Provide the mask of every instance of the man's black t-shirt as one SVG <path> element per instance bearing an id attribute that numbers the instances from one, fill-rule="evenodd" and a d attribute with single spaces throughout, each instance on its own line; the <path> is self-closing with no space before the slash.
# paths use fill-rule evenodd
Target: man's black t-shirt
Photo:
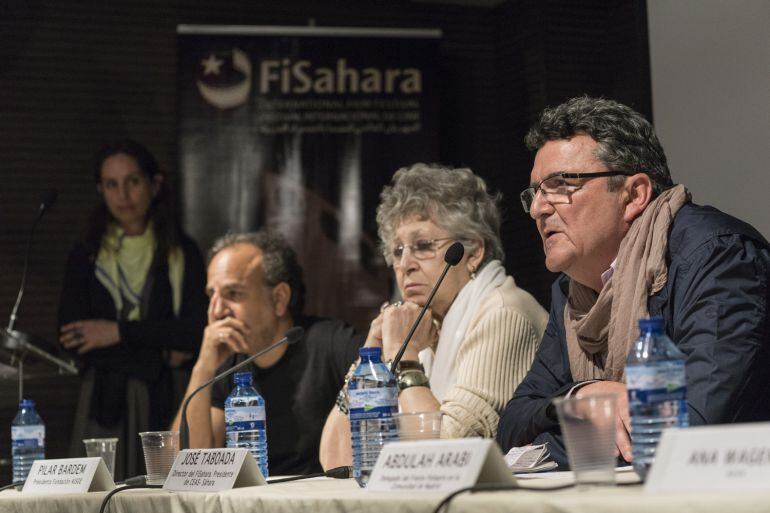
<path id="1" fill-rule="evenodd" d="M 297 325 L 303 327 L 305 332 L 301 340 L 288 347 L 283 357 L 269 369 L 261 369 L 252 363 L 244 369 L 252 373 L 255 388 L 265 400 L 267 430 L 269 475 L 278 475 L 316 473 L 321 471 L 318 455 L 322 428 L 340 390 L 347 370 L 356 357 L 358 349 L 363 343 L 363 337 L 356 334 L 352 327 L 339 321 L 308 317 L 298 319 Z M 212 391 L 212 406 L 223 409 L 225 399 L 233 388 L 232 378 L 215 384 Z M 248 355 L 237 354 L 228 359 L 218 371 L 223 371 L 244 360 Z"/>

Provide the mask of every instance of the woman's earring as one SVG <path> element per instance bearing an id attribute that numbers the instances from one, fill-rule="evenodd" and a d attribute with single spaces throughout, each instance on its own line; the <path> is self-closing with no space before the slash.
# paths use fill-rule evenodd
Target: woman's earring
<path id="1" fill-rule="evenodd" d="M 470 270 L 470 279 L 473 280 L 476 278 L 476 272 L 475 274 L 476 268 L 475 266 L 471 266 L 469 270 Z"/>

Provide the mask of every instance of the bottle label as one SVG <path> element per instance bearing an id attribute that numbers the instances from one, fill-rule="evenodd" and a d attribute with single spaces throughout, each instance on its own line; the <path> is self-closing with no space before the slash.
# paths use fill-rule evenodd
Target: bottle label
<path id="1" fill-rule="evenodd" d="M 15 447 L 44 447 L 45 431 L 45 425 L 27 425 L 25 426 L 12 426 L 11 431 L 12 445 Z"/>
<path id="2" fill-rule="evenodd" d="M 629 402 L 643 404 L 652 404 L 667 401 L 677 401 L 686 399 L 686 382 L 684 366 L 684 361 L 676 360 L 677 361 L 655 362 L 627 366 L 625 370 L 627 387 L 629 395 Z"/>
<path id="3" fill-rule="evenodd" d="M 397 389 L 394 387 L 379 387 L 381 388 L 355 389 L 348 391 L 349 399 L 349 412 L 351 420 L 365 420 L 391 417 L 397 410 Z"/>
<path id="4" fill-rule="evenodd" d="M 264 406 L 246 406 L 242 407 L 237 407 L 225 408 L 225 422 L 228 431 L 243 431 L 260 430 L 265 429 L 265 422 L 266 418 Z"/>

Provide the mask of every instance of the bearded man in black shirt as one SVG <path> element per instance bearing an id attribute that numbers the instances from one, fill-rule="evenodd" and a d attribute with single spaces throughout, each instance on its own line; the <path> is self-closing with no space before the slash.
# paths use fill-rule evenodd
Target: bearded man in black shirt
<path id="1" fill-rule="evenodd" d="M 252 372 L 255 387 L 265 400 L 269 475 L 314 473 L 322 471 L 318 457 L 321 431 L 328 413 L 363 340 L 351 327 L 341 322 L 303 315 L 304 291 L 301 268 L 291 247 L 279 236 L 261 231 L 256 233 L 227 235 L 215 242 L 211 250 L 207 276 L 207 293 L 209 297 L 208 319 L 198 359 L 193 369 L 187 394 L 219 373 L 281 339 L 289 328 L 300 325 L 305 330 L 303 338 L 295 344 L 280 346 L 258 358 L 244 370 Z M 224 401 L 233 387 L 231 381 L 223 380 L 197 394 L 187 409 L 191 448 L 223 447 L 225 443 Z M 179 429 L 179 413 L 172 428 Z"/>

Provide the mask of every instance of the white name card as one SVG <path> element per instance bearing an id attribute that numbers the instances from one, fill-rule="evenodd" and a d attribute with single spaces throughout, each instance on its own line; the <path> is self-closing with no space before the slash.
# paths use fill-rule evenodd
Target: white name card
<path id="1" fill-rule="evenodd" d="M 113 490 L 115 485 L 106 465 L 100 457 L 90 457 L 86 458 L 78 458 L 39 460 L 34 461 L 21 493 L 48 494 L 59 494 L 82 493 L 96 491 L 106 491 Z"/>
<path id="2" fill-rule="evenodd" d="M 502 454 L 494 441 L 480 438 L 467 438 L 465 439 L 412 441 L 388 443 L 384 446 L 378 458 L 366 487 L 366 491 L 389 492 L 419 492 L 450 493 L 461 488 L 483 483 L 496 483 L 515 484 L 515 479 L 506 466 Z"/>
<path id="3" fill-rule="evenodd" d="M 689 492 L 735 492 L 770 491 L 770 422 L 707 426 L 682 429 L 671 429 L 664 432 L 656 452 L 656 459 L 648 475 L 644 491 L 654 493 Z"/>
<path id="4" fill-rule="evenodd" d="M 234 488 L 267 484 L 258 468 L 256 462 L 250 452 L 246 449 L 188 449 L 179 452 L 162 489 L 173 491 L 215 492 Z"/>

